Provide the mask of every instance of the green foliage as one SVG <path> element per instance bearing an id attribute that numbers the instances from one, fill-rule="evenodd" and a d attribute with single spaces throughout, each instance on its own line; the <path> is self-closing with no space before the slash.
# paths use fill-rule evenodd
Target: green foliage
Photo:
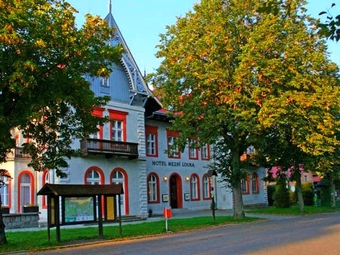
<path id="1" fill-rule="evenodd" d="M 290 197 L 288 188 L 285 186 L 287 185 L 285 180 L 283 179 L 279 179 L 281 180 L 278 180 L 275 186 L 275 191 L 273 195 L 274 205 L 275 207 L 280 208 L 289 208 L 290 206 Z"/>
<path id="2" fill-rule="evenodd" d="M 275 185 L 268 185 L 267 188 L 268 204 L 270 206 L 272 206 L 274 202 L 273 196 L 275 191 Z"/>
<path id="3" fill-rule="evenodd" d="M 318 14 L 323 17 L 326 15 L 326 18 L 324 22 L 320 22 L 319 24 L 320 32 L 319 30 L 320 35 L 335 41 L 339 41 L 340 37 L 340 15 L 334 16 L 329 12 L 331 11 L 323 11 Z M 336 4 L 334 3 L 332 3 L 331 8 L 333 8 Z"/>
<path id="4" fill-rule="evenodd" d="M 122 50 L 121 46 L 113 47 L 106 42 L 113 36 L 114 30 L 108 27 L 106 22 L 98 17 L 87 15 L 86 20 L 82 28 L 78 29 L 75 23 L 75 16 L 76 10 L 66 2 L 61 0 L 25 0 L 21 1 L 0 1 L 0 49 L 0 100 L 0 161 L 4 163 L 7 152 L 15 146 L 13 137 L 18 132 L 23 132 L 24 136 L 29 141 L 24 145 L 24 153 L 29 153 L 32 158 L 30 166 L 39 171 L 46 169 L 56 169 L 57 175 L 63 176 L 62 168 L 67 167 L 66 158 L 78 154 L 70 147 L 74 138 L 80 139 L 85 136 L 96 131 L 96 125 L 106 120 L 96 118 L 91 115 L 94 106 L 104 105 L 107 101 L 107 97 L 95 97 L 85 76 L 107 76 L 110 72 L 110 64 L 119 60 Z"/>
<path id="5" fill-rule="evenodd" d="M 311 183 L 302 183 L 302 191 L 304 202 L 306 206 L 313 206 L 314 204 L 314 195 L 313 184 Z"/>
<path id="6" fill-rule="evenodd" d="M 240 188 L 240 181 L 243 175 L 243 168 L 240 157 L 251 144 L 257 149 L 261 149 L 262 141 L 269 140 L 275 153 L 268 150 L 268 158 L 275 160 L 280 158 L 280 145 L 273 142 L 273 135 L 288 145 L 283 148 L 302 154 L 321 155 L 327 152 L 332 153 L 339 144 L 339 140 L 333 134 L 340 129 L 340 120 L 336 115 L 339 108 L 339 86 L 338 67 L 328 60 L 324 42 L 316 35 L 317 29 L 313 21 L 305 12 L 304 0 L 282 1 L 261 1 L 249 0 L 237 1 L 203 0 L 183 17 L 178 18 L 176 24 L 167 27 L 166 33 L 161 35 L 157 56 L 163 60 L 151 80 L 166 109 L 173 113 L 173 129 L 181 131 L 179 142 L 183 148 L 189 138 L 198 137 L 198 147 L 205 143 L 217 143 L 215 164 L 213 168 L 223 175 L 233 188 L 234 200 L 234 211 L 242 215 L 242 196 Z M 289 165 L 303 164 L 295 157 Z M 274 12 L 261 12 L 260 9 L 273 8 Z M 285 166 L 287 166 L 289 156 L 285 155 Z"/>

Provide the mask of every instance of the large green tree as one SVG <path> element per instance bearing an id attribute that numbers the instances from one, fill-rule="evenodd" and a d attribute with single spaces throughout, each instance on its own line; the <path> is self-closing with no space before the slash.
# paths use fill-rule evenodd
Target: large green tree
<path id="1" fill-rule="evenodd" d="M 63 168 L 67 166 L 66 158 L 77 154 L 72 148 L 72 143 L 75 138 L 80 139 L 88 134 L 96 131 L 98 124 L 106 120 L 99 120 L 91 115 L 93 108 L 104 104 L 109 98 L 95 97 L 85 76 L 107 76 L 110 72 L 110 67 L 113 62 L 119 60 L 122 49 L 121 45 L 113 47 L 107 43 L 114 34 L 114 30 L 108 27 L 106 22 L 98 17 L 87 15 L 83 26 L 79 29 L 75 23 L 75 16 L 76 10 L 69 4 L 62 0 L 0 0 L 0 139 L 0 162 L 5 162 L 7 153 L 15 146 L 14 129 L 22 132 L 28 141 L 24 146 L 24 153 L 29 153 L 32 159 L 29 165 L 38 171 L 45 169 L 56 170 L 57 176 L 64 176 Z M 0 225 L 0 244 L 5 242 L 4 226 Z"/>
<path id="2" fill-rule="evenodd" d="M 87 15 L 83 26 L 79 29 L 75 23 L 75 16 L 76 10 L 69 4 L 62 0 L 13 0 L 11 1 L 0 1 L 0 92 L 0 161 L 5 161 L 7 152 L 15 146 L 11 131 L 14 127 L 18 128 L 30 141 L 24 145 L 25 152 L 31 154 L 32 158 L 30 165 L 36 170 L 55 169 L 58 175 L 63 176 L 62 168 L 67 166 L 64 156 L 71 156 L 74 152 L 71 148 L 72 138 L 80 138 L 87 134 L 95 131 L 99 120 L 91 116 L 93 107 L 105 104 L 107 98 L 95 97 L 85 76 L 107 76 L 110 71 L 110 64 L 120 58 L 121 46 L 113 47 L 107 43 L 114 32 L 102 18 Z"/>
<path id="3" fill-rule="evenodd" d="M 333 136 L 334 129 L 338 128 L 338 120 L 332 115 L 332 110 L 339 109 L 337 99 L 339 92 L 336 65 L 328 61 L 323 42 L 319 40 L 313 27 L 309 25 L 310 18 L 305 15 L 303 7 L 304 1 L 295 0 L 289 1 L 277 1 L 233 0 L 229 1 L 211 0 L 202 0 L 200 4 L 196 4 L 193 9 L 184 16 L 178 18 L 176 24 L 167 27 L 167 32 L 161 36 L 157 57 L 163 58 L 153 81 L 165 107 L 176 114 L 173 123 L 173 128 L 181 131 L 182 143 L 188 138 L 198 136 L 201 142 L 219 143 L 219 147 L 224 149 L 228 166 L 216 171 L 231 171 L 230 182 L 232 186 L 234 203 L 234 218 L 243 218 L 244 214 L 240 181 L 243 176 L 240 157 L 249 146 L 257 143 L 257 139 L 264 139 L 262 130 L 275 127 L 279 129 L 288 122 L 292 133 L 291 142 L 307 153 L 320 153 L 333 150 L 338 141 Z M 260 11 L 269 4 L 276 8 L 274 14 Z M 225 145 L 220 145 L 221 140 Z"/>

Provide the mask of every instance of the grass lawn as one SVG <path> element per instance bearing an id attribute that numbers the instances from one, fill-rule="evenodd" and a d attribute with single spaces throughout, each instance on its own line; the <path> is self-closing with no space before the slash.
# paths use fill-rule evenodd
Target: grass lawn
<path id="1" fill-rule="evenodd" d="M 47 229 L 36 231 L 29 231 L 7 232 L 6 236 L 8 243 L 4 245 L 0 245 L 0 254 L 5 252 L 26 251 L 35 251 L 48 249 L 52 249 L 69 244 L 86 242 L 86 240 L 91 241 L 102 241 L 103 239 L 98 239 L 98 225 L 91 227 L 85 227 L 65 228 L 61 227 L 61 241 L 59 244 L 56 239 L 55 229 L 51 229 L 51 239 L 48 243 Z M 118 225 L 104 226 L 104 240 L 124 240 L 128 238 L 138 238 L 157 235 L 165 233 L 165 220 L 158 221 L 143 221 L 142 223 L 128 224 L 122 224 L 123 237 L 120 237 Z M 230 216 L 216 216 L 214 224 L 212 221 L 212 217 L 201 217 L 177 219 L 168 219 L 168 230 L 172 232 L 179 232 L 229 224 L 235 224 L 256 221 L 260 220 L 257 218 L 247 217 L 242 220 L 235 220 Z"/>

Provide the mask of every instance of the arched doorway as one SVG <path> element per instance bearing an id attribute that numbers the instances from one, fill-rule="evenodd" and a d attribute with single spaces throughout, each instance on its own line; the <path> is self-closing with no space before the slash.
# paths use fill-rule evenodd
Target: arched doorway
<path id="1" fill-rule="evenodd" d="M 171 175 L 169 180 L 170 206 L 173 209 L 177 208 L 181 208 L 183 207 L 182 192 L 182 184 L 181 177 L 177 174 L 176 173 Z"/>

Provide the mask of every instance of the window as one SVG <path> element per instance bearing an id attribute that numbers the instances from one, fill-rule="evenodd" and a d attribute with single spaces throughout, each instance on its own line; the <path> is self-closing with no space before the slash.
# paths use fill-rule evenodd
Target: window
<path id="1" fill-rule="evenodd" d="M 97 129 L 98 127 L 98 132 L 91 134 L 90 133 L 90 138 L 98 139 L 102 139 L 103 137 L 103 126 L 99 126 L 98 124 Z M 104 109 L 103 108 L 95 107 L 92 113 L 93 116 L 97 117 L 102 118 L 103 116 Z"/>
<path id="2" fill-rule="evenodd" d="M 111 140 L 116 141 L 122 141 L 124 140 L 123 135 L 123 122 L 119 121 L 113 120 L 111 124 L 112 129 L 111 130 Z"/>
<path id="3" fill-rule="evenodd" d="M 100 183 L 100 175 L 98 171 L 94 170 L 91 170 L 87 172 L 86 176 L 86 180 L 85 184 L 90 185 L 99 185 Z"/>
<path id="4" fill-rule="evenodd" d="M 150 173 L 147 180 L 148 180 L 148 202 L 151 203 L 159 203 L 159 180 L 158 175 L 154 173 Z"/>
<path id="5" fill-rule="evenodd" d="M 201 156 L 202 160 L 210 160 L 210 150 L 209 146 L 210 147 L 209 145 L 205 143 L 205 144 L 202 145 L 201 150 Z"/>
<path id="6" fill-rule="evenodd" d="M 206 173 L 203 177 L 203 199 L 211 199 L 211 186 L 210 179 Z"/>
<path id="7" fill-rule="evenodd" d="M 100 80 L 100 85 L 105 87 L 109 87 L 109 79 L 104 77 L 101 77 Z"/>
<path id="8" fill-rule="evenodd" d="M 197 175 L 195 174 L 193 174 L 190 179 L 190 186 L 191 200 L 196 201 L 194 200 L 199 200 L 200 196 L 199 198 L 199 191 L 200 193 L 199 186 L 199 179 Z"/>
<path id="9" fill-rule="evenodd" d="M 19 182 L 18 183 L 19 196 L 18 203 L 19 211 L 21 210 L 21 206 L 29 204 L 35 204 L 34 197 L 34 177 L 32 173 L 28 171 L 23 171 L 19 174 L 18 178 Z"/>
<path id="10" fill-rule="evenodd" d="M 180 154 L 178 146 L 176 144 L 177 136 L 178 138 L 179 134 L 180 133 L 167 130 L 167 134 L 168 150 L 168 157 L 173 158 L 180 158 Z"/>
<path id="11" fill-rule="evenodd" d="M 124 194 L 119 196 L 120 198 L 120 202 L 121 208 L 120 208 L 122 215 L 128 215 L 129 213 L 129 199 L 128 201 L 129 195 L 128 180 L 128 176 L 125 170 L 121 168 L 116 168 L 111 172 L 111 176 L 110 179 L 111 183 L 120 184 L 120 182 L 123 186 L 123 188 Z M 118 209 L 118 199 L 116 205 Z"/>
<path id="12" fill-rule="evenodd" d="M 198 159 L 197 140 L 195 139 L 190 139 L 189 142 L 189 159 Z"/>
<path id="13" fill-rule="evenodd" d="M 3 177 L 4 186 L 1 186 L 0 188 L 0 192 L 2 204 L 3 206 L 8 207 L 10 206 L 9 191 L 9 178 L 7 177 Z"/>
<path id="14" fill-rule="evenodd" d="M 126 141 L 126 116 L 128 113 L 120 111 L 109 109 L 109 116 L 111 120 L 111 135 L 110 139 L 113 141 Z"/>
<path id="15" fill-rule="evenodd" d="M 258 194 L 259 192 L 258 176 L 257 173 L 254 172 L 252 175 L 252 193 L 254 194 Z"/>
<path id="16" fill-rule="evenodd" d="M 247 174 L 245 178 L 241 180 L 241 186 L 242 194 L 249 194 L 249 181 L 248 176 Z"/>
<path id="17" fill-rule="evenodd" d="M 158 157 L 158 137 L 157 133 L 158 129 L 157 127 L 150 126 L 146 126 L 146 152 L 147 156 L 156 157 Z"/>

